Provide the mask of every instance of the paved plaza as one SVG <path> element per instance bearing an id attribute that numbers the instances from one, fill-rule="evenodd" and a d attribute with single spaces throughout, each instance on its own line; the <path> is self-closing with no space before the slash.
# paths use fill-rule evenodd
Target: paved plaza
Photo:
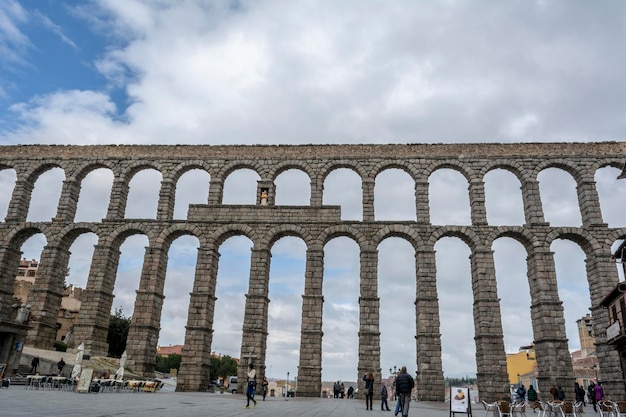
<path id="1" fill-rule="evenodd" d="M 134 417 L 181 416 L 237 417 L 242 416 L 269 417 L 298 416 L 321 417 L 393 416 L 393 412 L 379 411 L 380 402 L 375 402 L 374 411 L 366 411 L 364 400 L 351 400 L 308 398 L 282 398 L 268 397 L 265 402 L 259 401 L 256 408 L 245 409 L 245 395 L 191 392 L 187 393 L 168 392 L 148 393 L 116 393 L 80 394 L 66 391 L 50 390 L 27 390 L 22 386 L 13 386 L 8 389 L 0 389 L 0 403 L 3 415 L 12 416 L 50 416 L 130 416 Z M 449 416 L 448 405 L 441 403 L 412 402 L 409 413 L 410 417 L 440 417 Z M 482 416 L 484 412 L 479 404 L 473 415 Z"/>

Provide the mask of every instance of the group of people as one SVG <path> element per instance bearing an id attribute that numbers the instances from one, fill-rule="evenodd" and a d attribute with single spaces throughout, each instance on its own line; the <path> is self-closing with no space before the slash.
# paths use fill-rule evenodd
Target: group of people
<path id="1" fill-rule="evenodd" d="M 400 412 L 402 417 L 407 417 L 408 415 L 412 391 L 415 386 L 415 381 L 408 373 L 404 365 L 397 374 L 393 384 L 397 398 L 395 413 L 396 417 Z M 372 372 L 368 372 L 363 378 L 365 385 L 365 392 L 366 410 L 373 410 L 374 377 Z M 384 382 L 381 382 L 380 392 L 381 398 L 381 411 L 391 411 L 388 405 L 388 391 Z"/>
<path id="2" fill-rule="evenodd" d="M 586 393 L 584 388 L 576 381 L 574 385 L 574 397 L 577 402 L 581 402 L 586 406 L 585 395 L 587 395 L 589 402 L 593 405 L 594 411 L 597 411 L 597 402 L 604 399 L 604 392 L 600 383 L 592 381 L 588 387 Z M 521 402 L 527 399 L 527 400 L 531 408 L 536 408 L 538 397 L 538 393 L 531 384 L 527 391 L 522 383 L 516 391 L 517 398 Z M 553 398 L 553 400 L 563 401 L 567 398 L 565 392 L 560 385 L 553 384 L 549 391 Z"/>
<path id="3" fill-rule="evenodd" d="M 30 372 L 34 374 L 38 373 L 38 369 L 40 362 L 40 360 L 38 356 L 34 356 L 31 362 L 31 368 Z M 58 363 L 57 361 L 57 373 L 58 375 L 62 375 L 63 370 L 66 364 L 66 363 L 62 357 Z"/>

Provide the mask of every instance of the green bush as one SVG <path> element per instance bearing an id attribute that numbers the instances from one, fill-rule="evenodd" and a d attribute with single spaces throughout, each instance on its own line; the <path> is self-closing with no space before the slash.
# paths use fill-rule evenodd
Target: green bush
<path id="1" fill-rule="evenodd" d="M 55 341 L 54 344 L 55 351 L 66 352 L 67 348 L 67 344 L 61 341 Z"/>

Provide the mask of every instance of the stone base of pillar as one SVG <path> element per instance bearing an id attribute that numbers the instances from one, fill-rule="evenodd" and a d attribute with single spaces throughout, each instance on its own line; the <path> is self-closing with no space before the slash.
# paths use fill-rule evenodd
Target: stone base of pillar
<path id="1" fill-rule="evenodd" d="M 185 364 L 183 361 L 179 371 L 177 380 L 176 391 L 180 392 L 189 391 L 196 391 L 203 392 L 208 391 L 210 382 L 210 366 L 207 364 Z"/>
<path id="2" fill-rule="evenodd" d="M 29 324 L 29 328 L 26 339 L 26 344 L 33 347 L 41 349 L 48 349 L 46 350 L 54 349 L 54 342 L 56 339 L 56 333 L 57 331 L 56 326 L 38 321 L 31 321 Z"/>

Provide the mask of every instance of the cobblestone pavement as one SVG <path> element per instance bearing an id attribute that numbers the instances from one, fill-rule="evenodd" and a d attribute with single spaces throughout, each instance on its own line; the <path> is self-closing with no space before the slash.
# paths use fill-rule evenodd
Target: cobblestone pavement
<path id="1" fill-rule="evenodd" d="M 66 391 L 48 390 L 27 390 L 22 386 L 13 386 L 8 389 L 0 389 L 0 403 L 1 415 L 12 416 L 82 416 L 130 416 L 135 417 L 184 416 L 236 417 L 243 416 L 266 417 L 300 416 L 307 417 L 373 417 L 380 416 L 393 417 L 393 412 L 379 411 L 380 402 L 375 402 L 374 411 L 365 411 L 364 400 L 346 400 L 311 398 L 282 398 L 268 397 L 265 402 L 259 401 L 257 406 L 245 409 L 245 396 L 239 395 L 212 393 L 181 393 L 171 392 L 145 393 L 102 393 L 80 394 Z M 448 404 L 442 403 L 411 402 L 409 417 L 440 417 L 449 416 Z M 484 412 L 482 406 L 473 413 L 481 416 Z"/>

